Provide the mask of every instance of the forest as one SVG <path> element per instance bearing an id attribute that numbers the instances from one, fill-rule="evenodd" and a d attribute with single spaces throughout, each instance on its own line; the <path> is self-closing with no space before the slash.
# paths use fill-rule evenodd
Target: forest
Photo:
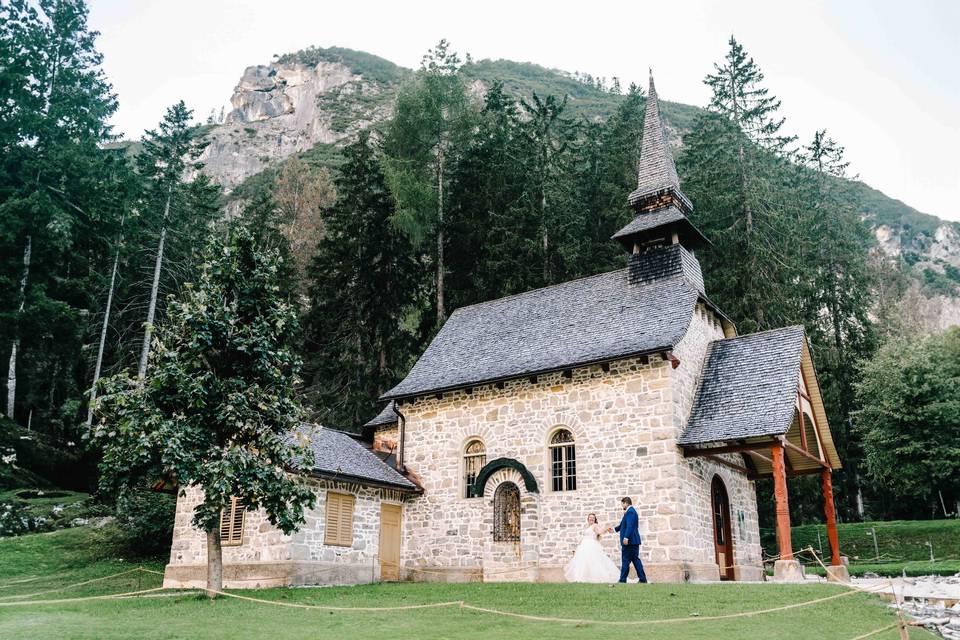
<path id="1" fill-rule="evenodd" d="M 195 288 L 218 269 L 218 238 L 246 237 L 250 263 L 275 255 L 269 299 L 290 306 L 293 332 L 284 338 L 303 368 L 293 382 L 305 417 L 325 426 L 354 431 L 379 411 L 378 396 L 400 380 L 450 313 L 458 307 L 623 267 L 626 258 L 610 236 L 632 218 L 626 196 L 635 186 L 646 96 L 642 87 L 602 83 L 602 90 L 624 95 L 614 114 L 602 119 L 574 112 L 565 95 L 516 96 L 502 83 L 492 82 L 481 95 L 471 92 L 462 57 L 444 40 L 425 53 L 420 69 L 403 80 L 390 118 L 335 149 L 336 161 L 318 163 L 294 157 L 237 199 L 238 216 L 226 215 L 227 195 L 203 173 L 204 131 L 185 102 L 172 95 L 170 108 L 137 145 L 121 144 L 108 123 L 118 106 L 82 0 L 13 0 L 0 7 L 0 360 L 5 366 L 3 461 L 9 465 L 28 438 L 55 452 L 57 481 L 73 488 L 95 487 L 102 453 L 92 433 L 96 395 L 126 381 L 171 375 L 172 365 L 156 352 L 166 322 L 189 323 L 191 309 L 204 310 Z M 844 467 L 835 480 L 840 519 L 942 518 L 960 511 L 960 328 L 929 335 L 916 324 L 906 300 L 911 281 L 906 261 L 882 255 L 855 206 L 842 140 L 826 124 L 807 141 L 787 134 L 786 107 L 767 89 L 760 64 L 731 36 L 726 55 L 703 73 L 713 97 L 692 123 L 676 153 L 683 189 L 695 205 L 691 219 L 713 244 L 699 253 L 709 297 L 746 333 L 795 324 L 806 327 Z M 797 524 L 821 520 L 819 488 L 799 478 L 791 480 L 791 511 Z M 774 502 L 760 495 L 761 510 Z"/>

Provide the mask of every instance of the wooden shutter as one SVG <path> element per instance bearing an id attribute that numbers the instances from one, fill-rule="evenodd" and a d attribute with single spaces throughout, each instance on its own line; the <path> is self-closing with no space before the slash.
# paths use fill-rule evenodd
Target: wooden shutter
<path id="1" fill-rule="evenodd" d="M 220 531 L 221 545 L 226 546 L 235 546 L 242 545 L 245 514 L 245 507 L 241 501 L 235 497 L 231 497 L 231 503 L 229 508 L 221 512 Z"/>
<path id="2" fill-rule="evenodd" d="M 345 494 L 328 491 L 326 499 L 325 537 L 324 543 L 328 545 L 341 546 L 352 546 L 353 515 L 355 506 L 355 496 L 351 494 Z"/>

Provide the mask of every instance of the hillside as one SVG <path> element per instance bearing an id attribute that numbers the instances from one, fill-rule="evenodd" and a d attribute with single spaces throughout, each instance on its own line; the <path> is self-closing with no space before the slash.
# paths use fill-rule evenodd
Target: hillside
<path id="1" fill-rule="evenodd" d="M 207 127 L 210 144 L 204 153 L 205 171 L 229 191 L 234 202 L 244 199 L 250 192 L 271 181 L 282 161 L 295 153 L 312 165 L 335 166 L 338 162 L 338 148 L 362 129 L 374 126 L 390 117 L 396 92 L 412 71 L 372 54 L 339 47 L 311 48 L 279 57 L 274 63 L 246 67 L 231 98 L 232 109 L 223 124 Z M 960 225 L 923 213 L 857 180 L 852 183 L 856 207 L 871 224 L 879 247 L 889 256 L 902 258 L 915 272 L 935 310 L 928 314 L 931 327 L 943 327 L 960 321 Z M 478 96 L 494 81 L 502 82 L 507 92 L 519 98 L 530 98 L 533 94 L 567 96 L 571 111 L 589 120 L 604 119 L 615 111 L 623 96 L 567 72 L 545 68 L 534 63 L 487 59 L 465 63 L 461 72 L 471 81 L 471 90 Z M 701 108 L 663 100 L 663 111 L 673 145 L 679 149 L 683 134 L 691 128 Z"/>

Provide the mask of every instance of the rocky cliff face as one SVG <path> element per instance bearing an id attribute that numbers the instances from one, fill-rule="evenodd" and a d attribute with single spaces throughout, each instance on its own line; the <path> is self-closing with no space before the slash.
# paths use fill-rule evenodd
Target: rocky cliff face
<path id="1" fill-rule="evenodd" d="M 310 150 L 319 144 L 341 144 L 361 130 L 390 117 L 399 82 L 409 71 L 370 54 L 344 49 L 310 49 L 282 57 L 275 63 L 247 67 L 230 98 L 233 108 L 223 124 L 213 126 L 206 135 L 210 143 L 204 152 L 205 172 L 229 191 L 248 178 L 294 154 Z M 864 217 L 871 224 L 880 250 L 911 265 L 923 286 L 922 325 L 934 330 L 960 322 L 960 287 L 952 277 L 960 267 L 960 232 L 957 225 L 929 217 L 862 184 L 870 199 L 870 205 L 865 204 Z M 572 105 L 611 113 L 618 97 L 596 91 L 557 72 L 528 64 L 482 61 L 471 67 L 469 89 L 472 96 L 481 100 L 490 81 L 506 74 L 511 92 L 524 96 L 535 90 L 578 94 Z M 679 148 L 682 135 L 697 108 L 669 103 L 666 118 L 672 143 Z M 901 211 L 907 211 L 925 221 L 923 230 L 911 225 Z M 535 76 L 527 87 L 522 79 Z"/>
<path id="2" fill-rule="evenodd" d="M 373 123 L 388 118 L 391 111 L 393 92 L 377 83 L 369 82 L 342 63 L 322 61 L 314 65 L 298 63 L 277 63 L 247 67 L 230 100 L 233 108 L 222 125 L 217 125 L 206 134 L 209 144 L 201 158 L 206 173 L 229 190 L 246 178 L 295 153 L 305 151 L 320 143 L 335 144 Z"/>

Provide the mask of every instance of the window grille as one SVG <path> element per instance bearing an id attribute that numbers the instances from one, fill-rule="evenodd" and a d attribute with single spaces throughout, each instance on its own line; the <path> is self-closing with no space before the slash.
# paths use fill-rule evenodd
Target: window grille
<path id="1" fill-rule="evenodd" d="M 328 491 L 326 497 L 325 528 L 324 545 L 352 547 L 353 518 L 355 505 L 355 496 L 351 494 L 345 494 Z"/>
<path id="2" fill-rule="evenodd" d="M 574 440 L 571 431 L 561 428 L 552 435 L 549 445 L 551 464 L 552 491 L 568 491 L 576 489 L 576 456 Z"/>
<path id="3" fill-rule="evenodd" d="M 493 535 L 494 541 L 503 542 L 520 542 L 520 496 L 518 487 L 514 483 L 504 482 L 498 486 L 494 494 L 494 530 Z"/>
<path id="4" fill-rule="evenodd" d="M 479 440 L 472 440 L 466 446 L 464 452 L 464 497 L 467 498 L 473 497 L 473 486 L 480 471 L 486 463 L 486 454 L 483 442 Z"/>
<path id="5" fill-rule="evenodd" d="M 221 546 L 237 546 L 242 545 L 243 539 L 243 532 L 245 517 L 245 507 L 239 499 L 235 497 L 231 497 L 230 507 L 221 512 L 220 527 Z"/>

